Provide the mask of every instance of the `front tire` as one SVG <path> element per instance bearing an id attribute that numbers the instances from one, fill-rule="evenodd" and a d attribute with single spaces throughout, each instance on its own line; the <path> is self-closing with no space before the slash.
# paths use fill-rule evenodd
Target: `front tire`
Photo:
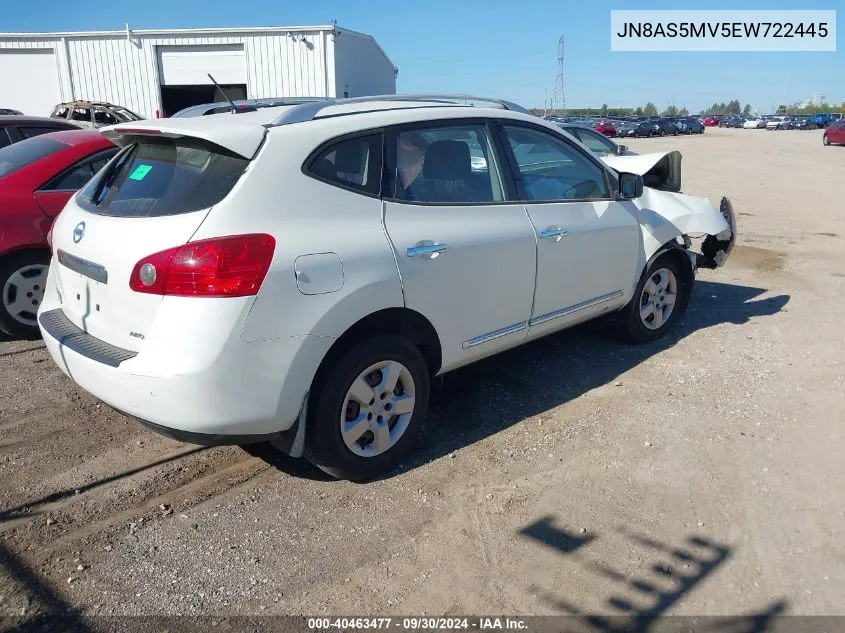
<path id="1" fill-rule="evenodd" d="M 827 134 L 824 134 L 823 137 L 823 145 L 825 146 L 829 146 L 830 144 L 829 138 Z"/>
<path id="2" fill-rule="evenodd" d="M 0 326 L 0 330 L 13 337 L 28 339 L 36 339 L 41 335 L 37 323 L 37 310 L 42 300 L 50 263 L 50 253 L 42 251 L 27 251 L 15 254 L 0 262 Z"/>
<path id="3" fill-rule="evenodd" d="M 361 343 L 350 346 L 329 364 L 316 378 L 309 399 L 305 456 L 323 471 L 335 477 L 355 481 L 365 480 L 393 469 L 413 444 L 427 411 L 430 383 L 428 366 L 418 348 L 406 338 L 394 335 L 381 335 Z"/>
<path id="4" fill-rule="evenodd" d="M 652 262 L 638 284 L 632 300 L 624 310 L 624 331 L 629 339 L 637 343 L 645 343 L 653 341 L 667 334 L 682 316 L 686 309 L 691 291 L 694 278 L 691 268 L 680 263 L 675 253 L 664 253 Z"/>

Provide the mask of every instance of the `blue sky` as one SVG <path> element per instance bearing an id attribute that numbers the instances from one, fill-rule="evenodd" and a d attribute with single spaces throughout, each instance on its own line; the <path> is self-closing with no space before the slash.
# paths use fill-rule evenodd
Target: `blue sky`
<path id="1" fill-rule="evenodd" d="M 610 52 L 610 8 L 643 9 L 723 8 L 742 9 L 834 9 L 845 6 L 840 0 L 821 0 L 808 5 L 797 0 L 738 1 L 702 4 L 680 0 L 637 3 L 565 2 L 558 0 L 509 1 L 429 0 L 404 3 L 396 0 L 328 0 L 298 1 L 238 0 L 212 3 L 205 0 L 150 0 L 113 3 L 46 0 L 35 2 L 6 1 L 0 26 L 3 31 L 46 31 L 119 30 L 127 21 L 132 28 L 164 28 L 315 25 L 337 20 L 340 26 L 372 34 L 399 67 L 398 92 L 461 92 L 507 98 L 530 107 L 542 107 L 547 89 L 551 95 L 555 78 L 558 37 L 566 35 L 565 85 L 567 106 L 637 106 L 652 100 L 661 110 L 671 101 L 692 111 L 734 98 L 766 112 L 783 100 L 788 75 L 788 102 L 806 100 L 819 91 L 837 104 L 845 99 L 845 53 L 839 36 L 836 52 L 794 53 L 718 53 Z"/>

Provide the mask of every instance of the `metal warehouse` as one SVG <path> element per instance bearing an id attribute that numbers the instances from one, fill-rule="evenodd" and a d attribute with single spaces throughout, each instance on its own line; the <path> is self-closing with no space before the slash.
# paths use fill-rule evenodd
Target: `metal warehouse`
<path id="1" fill-rule="evenodd" d="M 117 103 L 146 117 L 166 116 L 190 105 L 223 100 L 209 77 L 209 73 L 231 99 L 289 97 L 337 97 L 395 93 L 398 70 L 372 36 L 332 26 L 221 29 L 131 30 L 127 24 L 125 31 L 62 33 L 0 33 L 0 107 L 21 110 L 24 114 L 48 116 L 56 104 L 79 99 Z"/>

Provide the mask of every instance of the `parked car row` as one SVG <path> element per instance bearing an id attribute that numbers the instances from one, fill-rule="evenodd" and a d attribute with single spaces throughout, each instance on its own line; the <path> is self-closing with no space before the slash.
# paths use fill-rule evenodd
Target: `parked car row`
<path id="1" fill-rule="evenodd" d="M 829 126 L 832 121 L 837 120 L 834 115 L 826 114 L 816 114 L 814 115 L 763 115 L 708 117 L 704 120 L 705 125 L 729 128 L 784 130 L 794 129 L 803 130 L 813 130 Z"/>
<path id="2" fill-rule="evenodd" d="M 546 119 L 555 123 L 585 127 L 589 127 L 609 137 L 644 137 L 689 134 L 700 134 L 704 132 L 704 126 L 694 117 L 636 117 L 622 118 L 562 117 L 547 116 Z"/>

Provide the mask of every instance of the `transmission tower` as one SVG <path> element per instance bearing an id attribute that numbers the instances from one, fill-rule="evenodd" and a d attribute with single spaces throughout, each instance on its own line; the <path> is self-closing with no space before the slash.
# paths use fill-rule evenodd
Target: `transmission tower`
<path id="1" fill-rule="evenodd" d="M 565 38 L 561 35 L 558 45 L 558 66 L 553 95 L 552 100 L 552 111 L 559 107 L 563 110 L 564 116 L 566 112 L 564 85 L 564 58 Z"/>

